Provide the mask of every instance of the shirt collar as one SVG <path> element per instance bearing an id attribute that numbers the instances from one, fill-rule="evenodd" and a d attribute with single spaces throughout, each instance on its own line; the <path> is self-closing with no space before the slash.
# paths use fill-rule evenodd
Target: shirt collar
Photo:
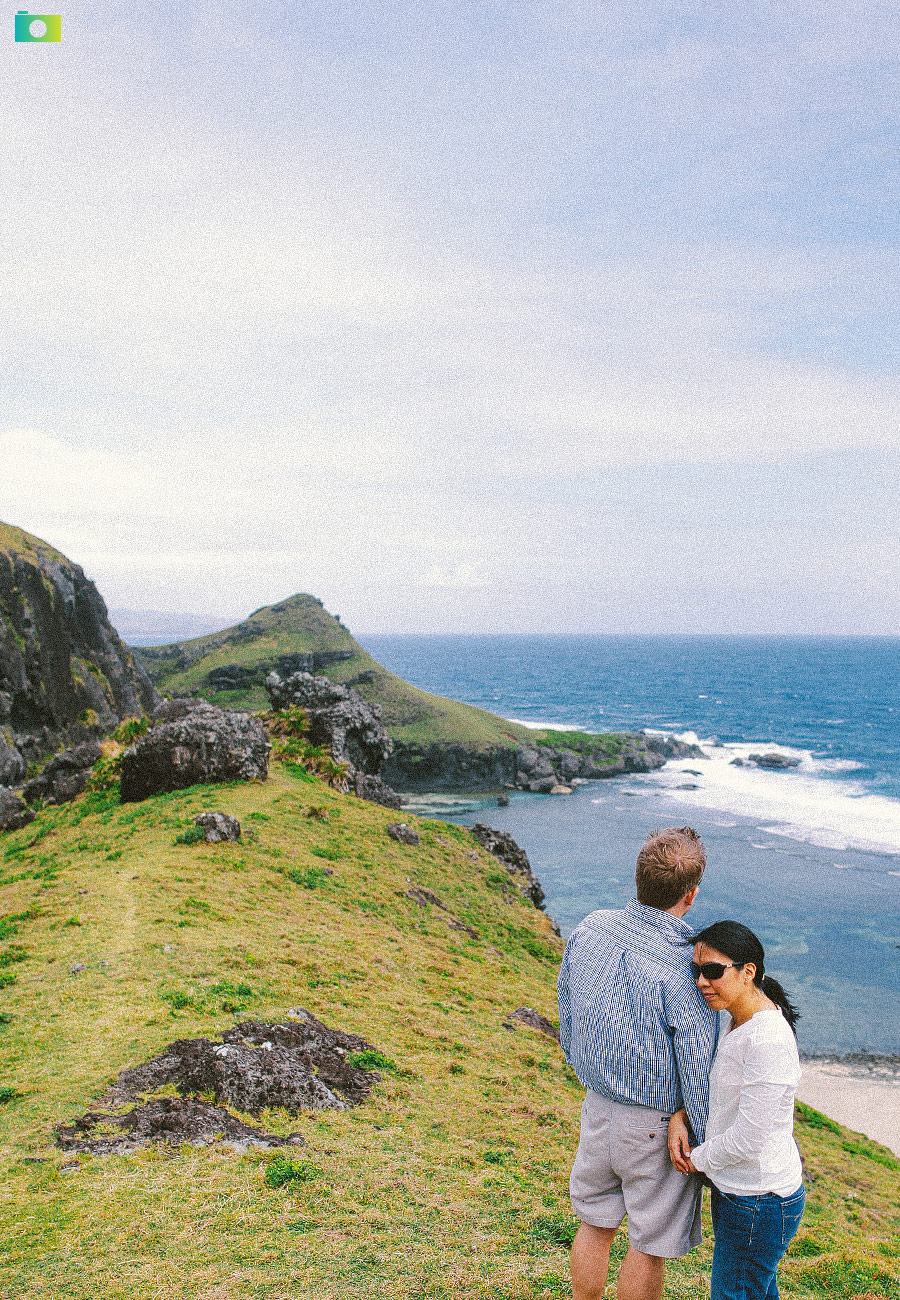
<path id="1" fill-rule="evenodd" d="M 683 918 L 676 917 L 672 913 L 647 905 L 642 904 L 636 899 L 632 899 L 627 905 L 625 911 L 630 916 L 652 926 L 661 931 L 670 938 L 679 942 L 688 942 L 693 939 L 694 931 L 688 922 Z"/>

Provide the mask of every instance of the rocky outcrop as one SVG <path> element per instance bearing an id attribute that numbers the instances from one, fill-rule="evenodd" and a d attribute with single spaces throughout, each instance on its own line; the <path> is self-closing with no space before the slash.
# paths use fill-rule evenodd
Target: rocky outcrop
<path id="1" fill-rule="evenodd" d="M 789 770 L 800 766 L 801 761 L 799 757 L 786 755 L 776 752 L 750 754 L 749 759 L 758 767 L 770 770 Z"/>
<path id="2" fill-rule="evenodd" d="M 594 746 L 588 734 L 578 750 L 554 747 L 541 742 L 530 745 L 477 749 L 458 744 L 394 742 L 393 752 L 385 763 L 384 775 L 391 785 L 404 791 L 487 790 L 514 787 L 535 793 L 551 793 L 555 787 L 569 786 L 573 780 L 592 780 L 656 770 L 671 759 L 704 757 L 700 748 L 667 736 L 649 735 L 643 732 L 598 739 Z"/>
<path id="3" fill-rule="evenodd" d="M 0 830 L 16 830 L 24 827 L 34 820 L 35 814 L 15 792 L 7 787 L 0 785 Z"/>
<path id="4" fill-rule="evenodd" d="M 492 828 L 482 823 L 476 823 L 470 832 L 479 844 L 503 863 L 518 888 L 538 909 L 543 909 L 545 895 L 540 883 L 533 871 L 526 853 L 507 832 Z"/>
<path id="5" fill-rule="evenodd" d="M 203 701 L 179 700 L 163 704 L 150 731 L 122 754 L 121 802 L 139 801 L 159 792 L 182 789 L 194 784 L 238 780 L 265 779 L 268 773 L 269 742 L 260 720 L 245 713 L 227 712 Z"/>
<path id="6" fill-rule="evenodd" d="M 204 1038 L 176 1040 L 143 1065 L 121 1071 L 99 1104 L 117 1108 L 172 1085 L 181 1097 L 154 1098 L 124 1115 L 89 1112 L 72 1123 L 56 1126 L 57 1143 L 64 1149 L 106 1154 L 121 1153 L 151 1141 L 205 1143 L 219 1137 L 238 1149 L 303 1144 L 302 1134 L 296 1133 L 282 1138 L 254 1129 L 230 1113 L 226 1106 L 254 1115 L 276 1106 L 295 1114 L 305 1110 L 344 1110 L 365 1100 L 379 1076 L 377 1072 L 352 1064 L 353 1052 L 364 1054 L 379 1055 L 364 1038 L 328 1027 L 303 1008 L 293 1008 L 286 1023 L 245 1021 L 220 1034 L 220 1042 Z"/>
<path id="7" fill-rule="evenodd" d="M 401 807 L 400 796 L 384 781 L 383 770 L 393 747 L 383 723 L 380 708 L 367 702 L 353 689 L 332 683 L 325 677 L 315 677 L 305 672 L 295 672 L 284 681 L 273 671 L 265 681 L 273 711 L 302 707 L 306 716 L 306 733 L 310 744 L 326 748 L 335 761 L 347 765 L 345 776 L 347 787 L 360 797 L 393 808 Z"/>
<path id="8" fill-rule="evenodd" d="M 241 827 L 239 821 L 233 816 L 217 812 L 206 812 L 194 817 L 194 823 L 204 831 L 206 843 L 235 842 L 241 839 Z"/>
<path id="9" fill-rule="evenodd" d="M 71 801 L 84 790 L 92 767 L 103 756 L 100 744 L 92 739 L 53 756 L 36 777 L 25 785 L 23 795 L 27 802 L 33 804 L 40 801 L 53 805 Z"/>
<path id="10" fill-rule="evenodd" d="M 235 663 L 223 665 L 212 670 L 206 676 L 205 685 L 212 690 L 241 690 L 265 683 L 267 675 L 271 672 L 287 677 L 299 672 L 311 674 L 320 673 L 323 668 L 354 657 L 355 650 L 336 650 L 335 651 L 299 652 L 280 655 L 271 660 L 264 660 L 251 667 Z"/>
<path id="11" fill-rule="evenodd" d="M 158 698 L 151 682 L 110 624 L 103 599 L 81 568 L 35 537 L 0 524 L 0 781 L 17 782 L 24 777 L 26 763 L 40 759 L 63 745 L 77 744 L 113 729 L 121 719 L 151 710 Z"/>
<path id="12" fill-rule="evenodd" d="M 384 765 L 383 778 L 394 788 L 407 791 L 476 790 L 499 789 L 516 784 L 516 746 L 503 747 L 499 746 L 480 749 L 459 744 L 441 742 L 425 743 L 394 741 L 393 750 Z"/>

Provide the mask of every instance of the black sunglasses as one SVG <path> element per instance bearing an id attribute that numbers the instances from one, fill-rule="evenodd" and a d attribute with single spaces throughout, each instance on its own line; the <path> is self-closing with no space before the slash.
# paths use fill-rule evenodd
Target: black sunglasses
<path id="1" fill-rule="evenodd" d="M 705 962 L 701 964 L 691 961 L 690 965 L 693 978 L 697 980 L 701 976 L 707 980 L 720 980 L 728 967 L 741 968 L 747 963 L 740 963 L 734 962 L 726 964 L 715 962 Z"/>

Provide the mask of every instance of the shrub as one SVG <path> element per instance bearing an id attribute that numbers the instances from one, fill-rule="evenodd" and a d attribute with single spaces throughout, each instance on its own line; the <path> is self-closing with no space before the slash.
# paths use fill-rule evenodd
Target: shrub
<path id="1" fill-rule="evenodd" d="M 86 785 L 88 791 L 94 793 L 101 793 L 116 790 L 121 779 L 121 753 L 113 755 L 101 757 L 94 766 Z"/>
<path id="2" fill-rule="evenodd" d="M 196 825 L 190 825 L 183 832 L 176 837 L 174 843 L 177 845 L 190 845 L 205 841 L 206 837 L 206 833 L 203 827 Z"/>
<path id="3" fill-rule="evenodd" d="M 305 868 L 295 867 L 288 872 L 289 879 L 307 889 L 314 889 L 325 883 L 332 873 L 325 869 L 314 864 Z"/>
<path id="4" fill-rule="evenodd" d="M 376 1049 L 366 1049 L 358 1052 L 348 1053 L 345 1059 L 349 1066 L 366 1070 L 376 1070 L 397 1071 L 398 1067 L 392 1059 Z"/>
<path id="5" fill-rule="evenodd" d="M 150 724 L 147 717 L 131 717 L 123 720 L 113 733 L 113 739 L 124 746 L 128 746 L 147 732 Z"/>
<path id="6" fill-rule="evenodd" d="M 14 1087 L 7 1085 L 2 1085 L 0 1088 L 0 1104 L 6 1104 L 22 1096 Z"/>
<path id="7" fill-rule="evenodd" d="M 267 1166 L 265 1174 L 265 1184 L 271 1188 L 277 1188 L 291 1184 L 302 1184 L 312 1181 L 321 1175 L 321 1171 L 308 1160 L 299 1161 L 293 1160 L 283 1155 L 277 1155 Z"/>

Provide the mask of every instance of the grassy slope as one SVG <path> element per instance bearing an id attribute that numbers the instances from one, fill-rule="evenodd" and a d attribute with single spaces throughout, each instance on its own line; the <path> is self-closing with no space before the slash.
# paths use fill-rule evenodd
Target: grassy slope
<path id="1" fill-rule="evenodd" d="M 383 830 L 392 814 L 276 769 L 265 784 L 206 787 L 122 807 L 113 796 L 87 796 L 0 840 L 0 915 L 31 914 L 3 925 L 3 950 L 24 958 L 0 966 L 16 982 L 1 990 L 0 1082 L 23 1094 L 0 1108 L 0 1145 L 5 1167 L 0 1186 L 0 1297 L 85 1300 L 365 1299 L 461 1300 L 567 1296 L 568 1171 L 576 1140 L 581 1091 L 551 1042 L 526 1028 L 503 1029 L 503 1014 L 524 1002 L 553 1017 L 558 945 L 533 907 L 504 899 L 502 870 L 457 827 L 422 821 L 420 848 L 398 846 Z M 216 984 L 245 985 L 248 1013 L 279 1019 L 291 1005 L 305 1005 L 328 1022 L 362 1034 L 397 1062 L 367 1104 L 347 1113 L 263 1116 L 263 1128 L 306 1133 L 309 1181 L 273 1190 L 262 1181 L 271 1153 L 235 1154 L 224 1148 L 147 1150 L 123 1157 L 79 1158 L 76 1167 L 50 1144 L 50 1125 L 82 1112 L 121 1068 L 144 1060 L 169 1041 L 229 1025 Z M 812 1181 L 808 1215 L 784 1271 L 784 1297 L 900 1297 L 899 1164 L 873 1143 L 806 1121 L 797 1127 Z M 175 846 L 175 836 L 204 807 L 236 813 L 255 837 L 239 845 Z M 671 1269 L 666 1296 L 700 1300 L 711 1255 L 708 1243 Z M 404 896 L 409 881 L 435 891 L 481 938 L 451 932 L 437 910 L 418 908 Z M 303 815 L 309 805 L 328 806 L 328 825 Z"/>
<path id="2" fill-rule="evenodd" d="M 203 687 L 210 670 L 233 662 L 250 668 L 283 654 L 314 651 L 354 650 L 353 658 L 332 665 L 323 670 L 332 681 L 345 682 L 365 671 L 374 673 L 374 681 L 355 686 L 365 698 L 382 706 L 386 726 L 394 739 L 416 741 L 436 739 L 479 747 L 516 744 L 534 733 L 485 711 L 419 690 L 385 669 L 356 642 L 349 632 L 312 597 L 302 594 L 256 612 L 237 627 L 179 644 L 191 655 L 200 652 L 198 659 L 185 671 L 175 671 L 163 660 L 136 651 L 161 692 L 176 694 L 199 690 L 206 699 L 232 707 L 263 709 L 269 704 L 262 685 L 239 691 L 213 692 Z M 234 637 L 245 628 L 262 629 L 265 635 L 244 640 Z"/>
<path id="3" fill-rule="evenodd" d="M 44 553 L 50 558 L 64 563 L 68 563 L 64 556 L 53 547 L 42 540 L 14 526 L 0 522 L 0 552 L 24 554 L 36 562 L 39 550 Z"/>

